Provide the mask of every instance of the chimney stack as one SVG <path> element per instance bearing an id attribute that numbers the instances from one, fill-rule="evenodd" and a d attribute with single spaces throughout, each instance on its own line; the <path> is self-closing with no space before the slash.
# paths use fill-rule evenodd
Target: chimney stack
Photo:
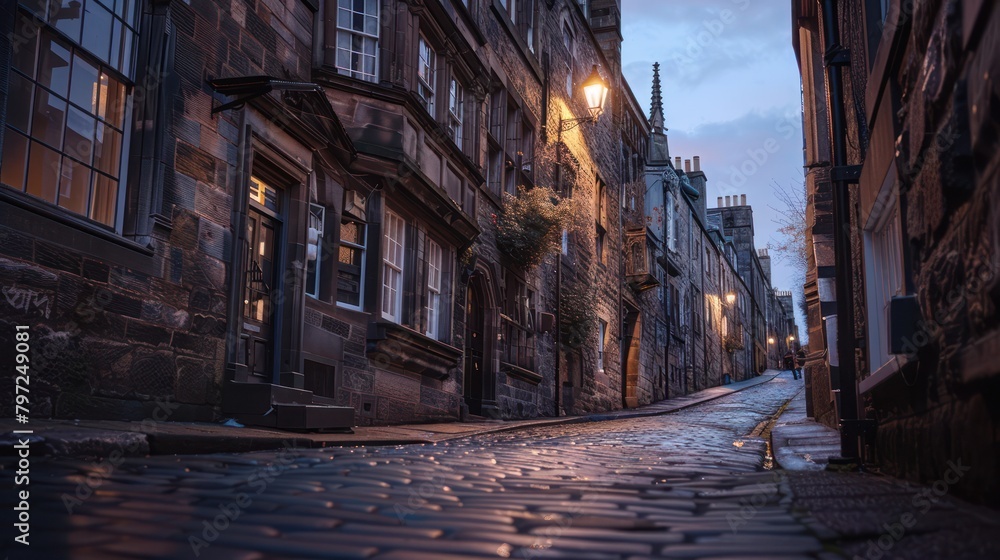
<path id="1" fill-rule="evenodd" d="M 674 168 L 679 171 L 681 168 L 681 157 L 676 155 L 675 159 L 675 163 Z"/>
<path id="2" fill-rule="evenodd" d="M 700 156 L 694 156 L 693 159 L 693 170 L 696 172 L 700 171 Z"/>
<path id="3" fill-rule="evenodd" d="M 717 199 L 717 206 L 718 208 L 722 208 L 723 206 L 723 197 L 721 196 L 720 195 Z"/>
<path id="4" fill-rule="evenodd" d="M 725 198 L 725 205 L 726 207 L 730 207 L 731 203 L 731 199 L 730 195 L 726 195 Z"/>
<path id="5" fill-rule="evenodd" d="M 742 194 L 741 197 L 741 206 L 746 206 L 746 194 Z"/>
<path id="6" fill-rule="evenodd" d="M 692 169 L 691 168 L 691 161 L 690 159 L 686 159 L 684 160 L 685 172 L 687 173 L 691 173 Z"/>

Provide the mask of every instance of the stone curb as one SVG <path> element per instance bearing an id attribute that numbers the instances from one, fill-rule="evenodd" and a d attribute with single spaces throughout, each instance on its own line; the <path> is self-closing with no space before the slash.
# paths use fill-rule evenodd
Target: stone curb
<path id="1" fill-rule="evenodd" d="M 33 456 L 109 457 L 113 452 L 125 456 L 183 454 L 238 453 L 279 449 L 288 447 L 317 448 L 336 446 L 387 446 L 417 444 L 431 444 L 474 436 L 558 425 L 638 418 L 665 415 L 711 401 L 770 381 L 782 373 L 770 371 L 728 391 L 721 391 L 716 387 L 703 390 L 713 392 L 702 397 L 680 397 L 672 404 L 668 401 L 629 411 L 505 422 L 457 433 L 436 433 L 422 429 L 420 424 L 378 427 L 396 431 L 424 432 L 421 436 L 367 437 L 362 434 L 305 434 L 281 432 L 252 428 L 234 428 L 231 434 L 209 433 L 221 426 L 161 422 L 151 431 L 105 428 L 58 421 L 30 436 Z M 0 455 L 10 455 L 17 436 L 6 430 L 15 429 L 5 425 L 5 433 L 0 436 Z"/>

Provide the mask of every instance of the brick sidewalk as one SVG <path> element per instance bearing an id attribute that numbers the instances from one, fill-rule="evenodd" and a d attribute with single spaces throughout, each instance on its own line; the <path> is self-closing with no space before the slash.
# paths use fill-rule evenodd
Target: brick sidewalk
<path id="1" fill-rule="evenodd" d="M 949 558 L 954 559 L 1000 559 L 1000 511 L 968 503 L 950 495 L 950 488 L 962 475 L 963 467 L 958 463 L 950 478 L 925 486 L 867 472 L 835 472 L 826 470 L 828 457 L 840 455 L 839 433 L 806 417 L 803 390 L 795 396 L 775 423 L 771 433 L 772 451 L 792 498 L 792 507 L 827 547 L 851 558 L 869 560 Z"/>

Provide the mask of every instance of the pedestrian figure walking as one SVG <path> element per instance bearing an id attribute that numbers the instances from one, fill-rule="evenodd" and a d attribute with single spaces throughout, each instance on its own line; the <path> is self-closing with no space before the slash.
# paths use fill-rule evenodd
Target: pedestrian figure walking
<path id="1" fill-rule="evenodd" d="M 803 369 L 805 364 L 806 358 L 805 352 L 803 348 L 799 347 L 796 353 L 795 358 L 796 363 L 794 364 L 797 366 L 795 378 L 798 379 L 803 377 Z"/>
<path id="2" fill-rule="evenodd" d="M 794 354 L 789 349 L 783 357 L 783 366 L 785 370 L 790 370 L 793 374 L 793 378 L 797 379 L 794 362 Z"/>

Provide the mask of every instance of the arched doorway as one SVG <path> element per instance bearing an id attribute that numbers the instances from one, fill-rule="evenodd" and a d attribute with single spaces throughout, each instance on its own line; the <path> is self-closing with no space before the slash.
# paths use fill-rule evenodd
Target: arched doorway
<path id="1" fill-rule="evenodd" d="M 640 359 L 641 329 L 641 316 L 638 310 L 627 305 L 623 326 L 624 330 L 622 342 L 622 391 L 623 407 L 628 408 L 634 408 L 638 406 L 638 390 Z"/>
<path id="2" fill-rule="evenodd" d="M 492 318 L 496 313 L 488 306 L 485 288 L 485 283 L 480 273 L 470 278 L 467 289 L 466 307 L 465 352 L 463 387 L 464 398 L 470 414 L 480 416 L 493 416 L 496 411 L 496 382 L 493 367 L 493 345 L 495 338 Z"/>

